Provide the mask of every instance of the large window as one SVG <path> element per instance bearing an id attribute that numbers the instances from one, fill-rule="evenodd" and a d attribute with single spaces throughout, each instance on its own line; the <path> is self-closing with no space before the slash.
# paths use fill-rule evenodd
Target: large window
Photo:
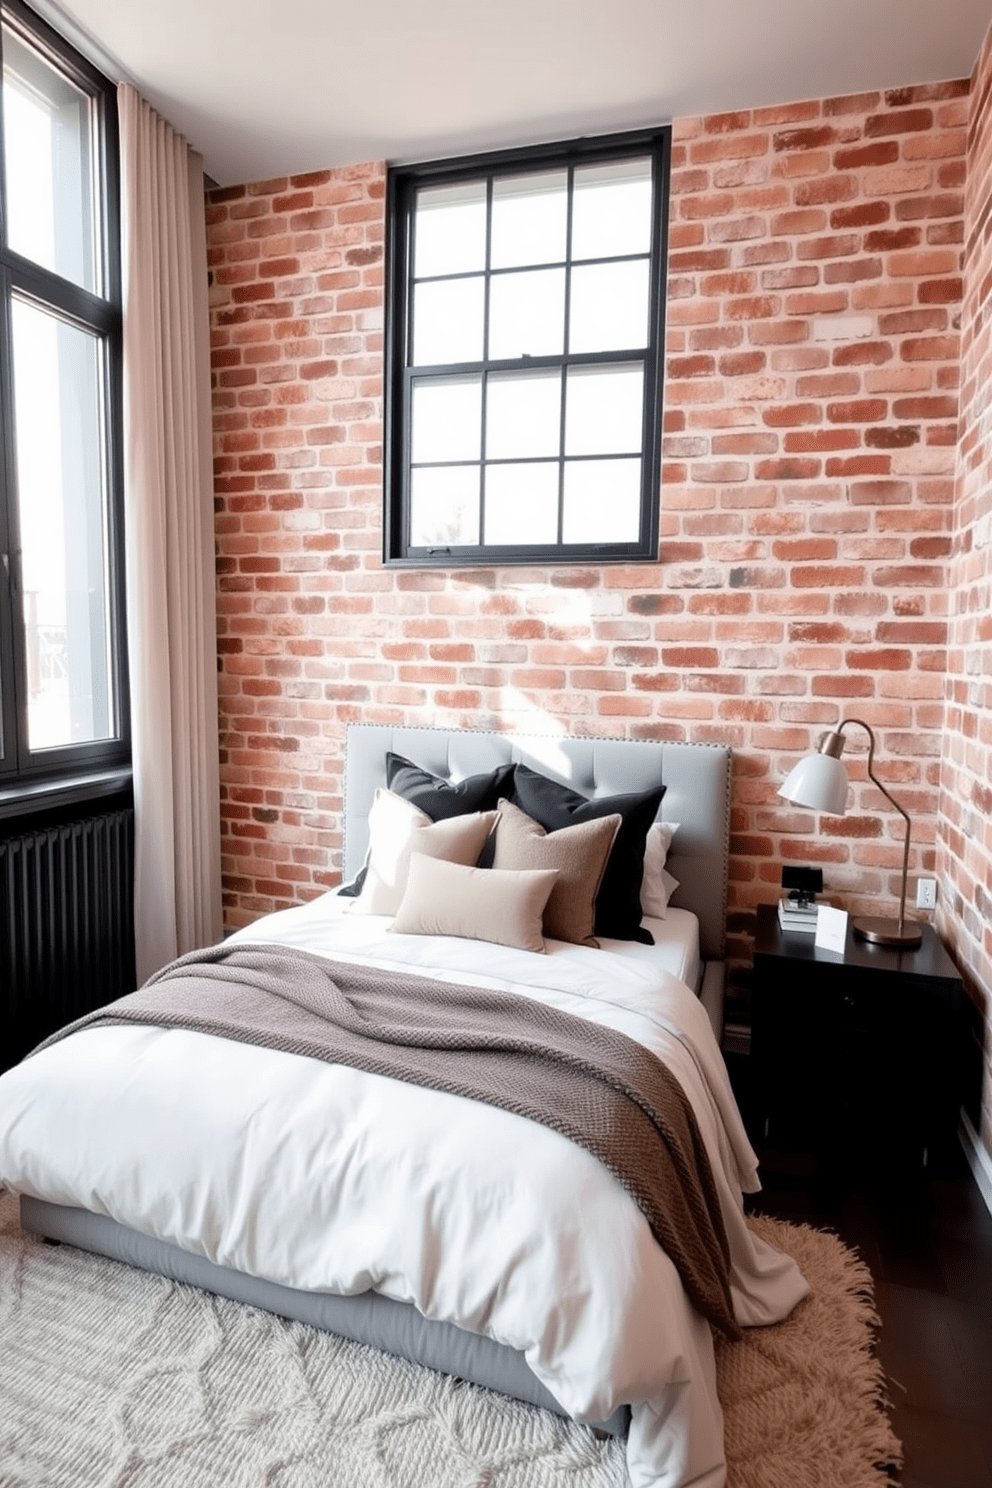
<path id="1" fill-rule="evenodd" d="M 385 560 L 393 563 L 441 564 L 657 558 L 665 250 L 670 133 L 664 130 L 393 170 L 389 174 L 386 423 Z"/>
<path id="2" fill-rule="evenodd" d="M 128 760 L 127 723 L 122 671 L 120 467 L 119 440 L 121 320 L 115 98 L 113 88 L 19 2 L 0 0 L 0 131 L 0 733 L 0 790 L 7 798 L 25 783 L 85 773 Z"/>

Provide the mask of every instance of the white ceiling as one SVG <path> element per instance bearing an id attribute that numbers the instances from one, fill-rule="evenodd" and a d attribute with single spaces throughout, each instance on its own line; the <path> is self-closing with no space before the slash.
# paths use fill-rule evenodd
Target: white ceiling
<path id="1" fill-rule="evenodd" d="M 992 16 L 992 0 L 32 0 L 33 5 L 117 78 L 127 78 L 203 154 L 206 172 L 223 185 L 367 160 L 413 160 L 665 121 L 670 118 L 968 76 Z"/>

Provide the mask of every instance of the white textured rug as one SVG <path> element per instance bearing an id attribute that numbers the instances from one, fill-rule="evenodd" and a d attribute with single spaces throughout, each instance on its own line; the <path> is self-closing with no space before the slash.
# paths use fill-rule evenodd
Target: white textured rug
<path id="1" fill-rule="evenodd" d="M 0 1195 L 0 1485 L 4 1488 L 268 1488 L 564 1488 L 616 1488 L 626 1482 L 623 1442 L 598 1442 L 590 1431 L 558 1417 L 316 1330 L 65 1246 L 49 1247 L 19 1230 L 17 1200 Z"/>
<path id="2" fill-rule="evenodd" d="M 584 1427 L 352 1343 L 65 1246 L 49 1247 L 19 1230 L 15 1198 L 0 1192 L 0 1488 L 576 1488 L 621 1488 L 627 1482 L 622 1441 L 598 1441 Z M 879 1406 L 880 1374 L 871 1356 L 872 1311 L 866 1269 L 833 1236 L 759 1220 L 762 1233 L 798 1258 L 815 1291 L 783 1325 L 750 1331 L 744 1343 L 717 1350 L 732 1488 L 879 1488 L 885 1463 L 896 1463 L 900 1449 Z"/>

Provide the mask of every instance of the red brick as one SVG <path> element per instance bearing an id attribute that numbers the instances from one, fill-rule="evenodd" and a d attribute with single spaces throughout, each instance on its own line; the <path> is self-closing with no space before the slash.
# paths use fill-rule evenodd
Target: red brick
<path id="1" fill-rule="evenodd" d="M 835 230 L 853 227 L 877 226 L 889 219 L 891 208 L 887 201 L 872 201 L 839 208 L 831 213 L 830 226 Z"/>
<path id="2" fill-rule="evenodd" d="M 838 423 L 861 423 L 877 421 L 885 417 L 888 410 L 886 401 L 882 399 L 864 399 L 852 401 L 831 403 L 827 405 L 826 415 L 829 422 Z"/>
<path id="3" fill-rule="evenodd" d="M 688 273 L 726 268 L 730 261 L 730 252 L 725 249 L 702 249 L 670 253 L 668 263 L 669 272 L 681 272 Z"/>
<path id="4" fill-rule="evenodd" d="M 887 336 L 900 336 L 910 334 L 917 334 L 927 331 L 942 331 L 947 329 L 947 312 L 943 310 L 926 310 L 917 309 L 913 310 L 881 315 L 878 322 L 879 332 Z"/>
<path id="5" fill-rule="evenodd" d="M 769 290 L 812 287 L 819 282 L 819 269 L 814 265 L 804 265 L 787 269 L 767 270 L 762 274 L 762 287 Z"/>
<path id="6" fill-rule="evenodd" d="M 860 145 L 835 151 L 833 165 L 838 171 L 859 169 L 872 166 L 879 166 L 895 163 L 899 158 L 899 144 L 894 140 L 865 145 Z"/>
<path id="7" fill-rule="evenodd" d="M 963 199 L 960 192 L 908 197 L 897 201 L 895 208 L 895 216 L 900 221 L 959 216 L 963 208 Z"/>
<path id="8" fill-rule="evenodd" d="M 870 651 L 850 650 L 845 653 L 845 665 L 855 670 L 888 671 L 909 669 L 913 660 L 912 654 L 908 649 L 886 648 L 877 648 Z"/>
<path id="9" fill-rule="evenodd" d="M 867 257 L 825 264 L 823 274 L 825 283 L 852 283 L 879 278 L 882 273 L 882 263 L 878 258 Z"/>
<path id="10" fill-rule="evenodd" d="M 918 426 L 907 425 L 868 429 L 865 434 L 865 443 L 871 447 L 889 449 L 908 447 L 919 443 L 920 433 Z"/>
<path id="11" fill-rule="evenodd" d="M 926 130 L 933 126 L 933 110 L 926 108 L 900 110 L 869 116 L 865 125 L 865 134 L 867 138 L 873 138 Z"/>
<path id="12" fill-rule="evenodd" d="M 861 240 L 854 234 L 839 234 L 832 236 L 825 236 L 803 240 L 797 245 L 796 256 L 800 259 L 817 260 L 851 256 L 859 251 Z"/>
<path id="13" fill-rule="evenodd" d="M 667 372 L 669 377 L 676 378 L 688 378 L 704 375 L 708 376 L 712 375 L 715 369 L 715 359 L 711 356 L 698 355 L 690 357 L 677 357 L 669 358 L 667 364 Z"/>
<path id="14" fill-rule="evenodd" d="M 889 342 L 865 341 L 838 346 L 832 353 L 832 359 L 835 366 L 867 365 L 880 365 L 891 359 L 893 351 Z"/>
<path id="15" fill-rule="evenodd" d="M 962 78 L 933 83 L 927 83 L 887 90 L 885 94 L 885 103 L 891 107 L 902 107 L 912 103 L 945 99 L 966 97 L 969 91 L 969 80 Z"/>
<path id="16" fill-rule="evenodd" d="M 897 399 L 893 402 L 892 411 L 895 417 L 901 419 L 941 419 L 956 418 L 958 410 L 958 402 L 956 398 L 948 396 L 922 396 L 909 398 Z"/>
<path id="17" fill-rule="evenodd" d="M 920 302 L 935 304 L 955 303 L 961 300 L 963 292 L 963 284 L 960 277 L 947 279 L 927 281 L 919 285 L 918 294 Z"/>
<path id="18" fill-rule="evenodd" d="M 941 337 L 936 336 L 926 338 L 908 339 L 903 342 L 901 348 L 901 356 L 906 361 L 932 361 L 936 360 L 949 361 L 956 359 L 958 352 L 958 341 L 956 337 L 947 336 Z"/>
<path id="19" fill-rule="evenodd" d="M 742 343 L 744 336 L 743 327 L 739 324 L 707 326 L 693 328 L 689 334 L 689 345 L 695 351 L 713 350 L 737 347 Z"/>
<path id="20" fill-rule="evenodd" d="M 849 200 L 856 196 L 858 191 L 857 176 L 832 173 L 824 177 L 799 182 L 794 189 L 794 200 L 797 207 L 829 204 Z"/>
<path id="21" fill-rule="evenodd" d="M 844 428 L 836 428 L 828 430 L 816 431 L 805 433 L 791 433 L 786 435 L 784 443 L 787 452 L 803 453 L 820 452 L 856 447 L 860 441 L 856 430 Z"/>
<path id="22" fill-rule="evenodd" d="M 865 583 L 865 570 L 858 565 L 835 565 L 797 565 L 791 572 L 791 583 L 797 587 L 822 588 L 858 588 Z"/>
<path id="23" fill-rule="evenodd" d="M 807 402 L 801 404 L 783 405 L 766 408 L 762 414 L 763 422 L 770 427 L 791 427 L 820 423 L 822 419 L 822 411 L 819 403 Z"/>
<path id="24" fill-rule="evenodd" d="M 824 475 L 831 476 L 876 475 L 888 475 L 891 464 L 888 455 L 849 455 L 849 458 L 836 458 L 836 460 L 827 460 L 824 469 Z"/>
<path id="25" fill-rule="evenodd" d="M 866 234 L 864 242 L 865 251 L 869 253 L 889 252 L 907 249 L 918 245 L 921 239 L 920 229 L 911 227 L 880 230 Z"/>
<path id="26" fill-rule="evenodd" d="M 758 351 L 729 353 L 719 358 L 718 369 L 722 376 L 733 377 L 748 375 L 755 375 L 764 369 L 767 360 L 766 353 Z"/>
<path id="27" fill-rule="evenodd" d="M 850 494 L 852 504 L 873 505 L 910 504 L 913 494 L 912 486 L 906 481 L 895 480 L 860 481 L 852 483 Z"/>
<path id="28" fill-rule="evenodd" d="M 829 145 L 836 137 L 836 132 L 833 127 L 821 125 L 807 128 L 799 128 L 780 132 L 774 135 L 772 141 L 775 152 L 817 149 Z"/>

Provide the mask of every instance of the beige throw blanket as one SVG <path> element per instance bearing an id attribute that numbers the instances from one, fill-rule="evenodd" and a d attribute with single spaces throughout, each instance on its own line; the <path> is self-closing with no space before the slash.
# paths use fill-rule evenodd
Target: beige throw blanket
<path id="1" fill-rule="evenodd" d="M 185 1028 L 337 1063 L 488 1103 L 545 1124 L 593 1153 L 627 1189 L 649 1221 L 654 1236 L 674 1262 L 689 1297 L 700 1312 L 727 1337 L 740 1338 L 730 1292 L 729 1251 L 711 1168 L 692 1109 L 677 1080 L 658 1058 L 629 1037 L 525 997 L 329 960 L 284 946 L 219 946 L 184 956 L 155 974 L 140 990 L 83 1017 L 46 1040 L 40 1049 L 82 1028 L 114 1022 Z"/>

